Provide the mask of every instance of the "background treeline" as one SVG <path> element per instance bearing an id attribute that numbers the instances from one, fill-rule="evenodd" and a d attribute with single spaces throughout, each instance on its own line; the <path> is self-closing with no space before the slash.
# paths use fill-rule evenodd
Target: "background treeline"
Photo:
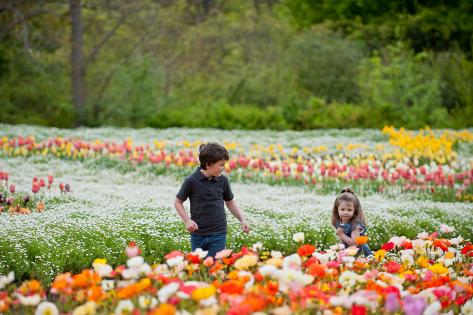
<path id="1" fill-rule="evenodd" d="M 378 128 L 386 124 L 415 128 L 426 126 L 460 128 L 473 126 L 473 0 L 336 0 L 151 0 L 129 1 L 86 0 L 26 1 L 14 0 L 0 4 L 0 122 L 37 124 L 62 127 L 107 125 L 142 127 L 170 127 L 174 126 L 252 129 L 292 129 L 368 127 Z"/>

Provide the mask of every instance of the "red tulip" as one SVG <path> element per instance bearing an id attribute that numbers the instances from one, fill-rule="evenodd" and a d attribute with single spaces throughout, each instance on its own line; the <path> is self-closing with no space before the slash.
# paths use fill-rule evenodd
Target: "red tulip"
<path id="1" fill-rule="evenodd" d="M 65 187 L 64 184 L 65 183 L 61 183 L 60 182 L 59 187 L 61 191 L 62 192 L 63 192 Z"/>
<path id="2" fill-rule="evenodd" d="M 53 179 L 54 179 L 52 175 L 48 175 L 48 183 L 51 184 L 53 183 Z"/>
<path id="3" fill-rule="evenodd" d="M 15 185 L 13 184 L 11 184 L 9 188 L 11 193 L 13 194 L 15 191 Z"/>
<path id="4" fill-rule="evenodd" d="M 40 188 L 40 186 L 37 182 L 33 182 L 32 188 L 32 192 L 35 193 L 39 192 Z"/>

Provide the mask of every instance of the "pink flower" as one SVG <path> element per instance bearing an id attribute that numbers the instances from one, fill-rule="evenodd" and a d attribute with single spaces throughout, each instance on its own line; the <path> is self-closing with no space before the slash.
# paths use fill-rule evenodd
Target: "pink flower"
<path id="1" fill-rule="evenodd" d="M 228 257 L 232 252 L 233 251 L 229 249 L 225 249 L 216 253 L 215 259 L 220 259 Z"/>
<path id="2" fill-rule="evenodd" d="M 11 184 L 9 188 L 10 192 L 13 194 L 15 191 L 15 185 L 13 184 Z"/>
<path id="3" fill-rule="evenodd" d="M 136 246 L 135 242 L 130 242 L 126 249 L 125 248 L 125 252 L 127 256 L 127 257 L 131 258 L 137 256 L 141 254 L 141 250 Z"/>

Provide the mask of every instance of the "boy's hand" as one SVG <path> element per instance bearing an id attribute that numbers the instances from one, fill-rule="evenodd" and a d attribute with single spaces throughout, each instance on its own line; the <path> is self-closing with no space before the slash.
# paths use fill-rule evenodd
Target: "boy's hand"
<path id="1" fill-rule="evenodd" d="M 196 222 L 192 220 L 189 220 L 185 222 L 186 230 L 190 232 L 193 232 L 198 229 L 198 226 Z"/>
<path id="2" fill-rule="evenodd" d="M 250 228 L 247 222 L 245 221 L 247 220 L 242 220 L 241 223 L 242 228 L 243 232 L 248 233 L 249 233 L 250 229 Z"/>

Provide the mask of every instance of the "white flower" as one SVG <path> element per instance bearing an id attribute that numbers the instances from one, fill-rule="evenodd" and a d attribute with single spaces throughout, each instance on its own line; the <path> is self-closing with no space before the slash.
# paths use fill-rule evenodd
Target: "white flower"
<path id="1" fill-rule="evenodd" d="M 419 239 L 424 240 L 428 238 L 429 236 L 430 235 L 426 232 L 422 232 L 418 234 L 417 237 Z"/>
<path id="2" fill-rule="evenodd" d="M 252 249 L 253 251 L 257 252 L 263 248 L 263 244 L 260 242 L 256 242 L 258 243 L 253 244 Z"/>
<path id="3" fill-rule="evenodd" d="M 127 280 L 130 279 L 135 279 L 139 277 L 139 270 L 134 268 L 130 268 L 123 270 L 121 274 L 122 278 Z"/>
<path id="4" fill-rule="evenodd" d="M 402 237 L 396 236 L 393 237 L 388 241 L 394 243 L 396 247 L 398 247 L 402 245 L 402 243 L 406 241 L 408 239 L 404 236 L 400 236 Z"/>
<path id="5" fill-rule="evenodd" d="M 36 309 L 35 314 L 36 315 L 58 315 L 59 313 L 57 306 L 53 303 L 47 301 L 43 301 L 45 302 L 40 303 Z"/>
<path id="6" fill-rule="evenodd" d="M 111 273 L 112 273 L 113 269 L 110 265 L 106 264 L 96 264 L 95 266 L 94 264 L 94 269 L 100 276 L 101 277 L 110 277 Z"/>
<path id="7" fill-rule="evenodd" d="M 315 252 L 312 255 L 312 256 L 317 258 L 322 264 L 328 263 L 330 260 L 334 260 L 336 258 L 336 254 L 332 251 L 330 250 L 325 253 Z"/>
<path id="8" fill-rule="evenodd" d="M 91 314 L 95 314 L 97 305 L 96 304 L 95 302 L 91 301 L 83 305 L 79 306 L 73 310 L 72 315 L 78 315 Z"/>
<path id="9" fill-rule="evenodd" d="M 144 258 L 141 256 L 136 256 L 127 260 L 127 266 L 130 268 L 139 268 L 143 265 L 144 261 Z"/>
<path id="10" fill-rule="evenodd" d="M 140 295 L 138 299 L 138 303 L 141 308 L 144 309 L 149 309 L 154 308 L 157 304 L 158 303 L 156 298 L 148 296 Z"/>
<path id="11" fill-rule="evenodd" d="M 464 241 L 463 237 L 462 236 L 458 236 L 458 237 L 450 239 L 451 244 L 454 245 L 458 245 Z"/>
<path id="12" fill-rule="evenodd" d="M 276 251 L 272 250 L 271 253 L 271 257 L 274 258 L 282 258 L 283 256 L 281 252 L 280 251 Z"/>
<path id="13" fill-rule="evenodd" d="M 441 224 L 440 227 L 440 231 L 443 233 L 451 233 L 455 231 L 455 229 L 454 228 L 449 226 L 445 224 Z"/>
<path id="14" fill-rule="evenodd" d="M 135 308 L 132 301 L 130 300 L 121 300 L 118 304 L 117 308 L 115 310 L 115 315 L 119 315 L 131 313 Z"/>
<path id="15" fill-rule="evenodd" d="M 170 267 L 181 266 L 183 266 L 182 265 L 184 258 L 184 257 L 180 255 L 175 257 L 174 257 L 167 260 L 166 262 Z"/>
<path id="16" fill-rule="evenodd" d="M 141 265 L 138 271 L 140 275 L 146 275 L 150 273 L 151 273 L 152 269 L 151 270 L 151 265 L 150 267 L 147 263 L 143 263 L 145 264 Z"/>
<path id="17" fill-rule="evenodd" d="M 159 290 L 157 294 L 159 301 L 163 303 L 167 302 L 168 298 L 176 292 L 177 292 L 180 286 L 177 282 L 173 282 L 164 286 Z"/>
<path id="18" fill-rule="evenodd" d="M 3 276 L 5 275 L 0 275 L 0 290 L 5 288 L 8 285 L 14 281 L 14 272 L 12 271 L 7 274 L 9 275 Z"/>
<path id="19" fill-rule="evenodd" d="M 294 254 L 289 256 L 288 256 L 283 259 L 282 269 L 292 269 L 299 270 L 302 262 L 301 258 L 298 254 Z"/>
<path id="20" fill-rule="evenodd" d="M 106 291 L 110 291 L 110 290 L 114 289 L 114 280 L 102 280 L 101 285 L 103 290 Z"/>
<path id="21" fill-rule="evenodd" d="M 466 315 L 473 315 L 473 299 L 471 299 L 465 303 L 462 307 L 461 310 L 461 314 Z"/>
<path id="22" fill-rule="evenodd" d="M 213 297 L 210 297 L 206 299 L 200 301 L 200 305 L 205 306 L 203 307 L 208 307 L 214 305 L 218 304 L 217 303 L 217 301 L 215 297 L 216 296 L 211 296 Z"/>
<path id="23" fill-rule="evenodd" d="M 37 305 L 40 301 L 41 299 L 39 294 L 35 294 L 30 296 L 24 296 L 20 294 L 17 294 L 17 296 L 20 302 L 20 304 L 27 306 L 32 306 Z"/>
<path id="24" fill-rule="evenodd" d="M 346 264 L 350 264 L 349 265 L 353 263 L 355 261 L 355 257 L 351 256 L 343 256 L 342 258 L 342 262 Z"/>
<path id="25" fill-rule="evenodd" d="M 154 272 L 158 274 L 168 275 L 169 274 L 169 270 L 168 265 L 164 264 L 159 264 L 154 268 Z"/>
<path id="26" fill-rule="evenodd" d="M 345 249 L 345 245 L 341 243 L 339 244 L 333 245 L 328 248 L 331 248 L 329 249 L 333 251 L 337 251 L 344 250 Z"/>
<path id="27" fill-rule="evenodd" d="M 259 268 L 259 273 L 263 276 L 271 276 L 278 268 L 273 265 L 265 265 Z"/>
<path id="28" fill-rule="evenodd" d="M 414 260 L 413 256 L 409 253 L 407 252 L 403 252 L 400 257 L 401 261 L 402 264 L 408 267 L 412 266 L 414 264 Z"/>
<path id="29" fill-rule="evenodd" d="M 302 232 L 298 232 L 293 235 L 293 240 L 296 242 L 302 242 L 300 243 L 304 242 L 304 233 Z"/>
<path id="30" fill-rule="evenodd" d="M 338 280 L 341 285 L 346 288 L 350 288 L 354 286 L 358 282 L 366 282 L 366 281 L 364 277 L 353 272 L 348 270 L 345 270 L 340 276 Z"/>
<path id="31" fill-rule="evenodd" d="M 333 306 L 341 306 L 347 308 L 349 308 L 351 305 L 351 300 L 349 296 L 331 296 L 329 299 L 329 303 Z"/>
<path id="32" fill-rule="evenodd" d="M 423 314 L 426 315 L 438 315 L 441 309 L 441 305 L 440 302 L 436 301 L 429 305 L 428 305 L 426 309 L 425 309 Z"/>
<path id="33" fill-rule="evenodd" d="M 197 256 L 199 256 L 200 259 L 205 259 L 203 258 L 207 257 L 207 255 L 209 251 L 207 250 L 202 250 L 202 248 L 197 248 L 190 254 Z"/>

